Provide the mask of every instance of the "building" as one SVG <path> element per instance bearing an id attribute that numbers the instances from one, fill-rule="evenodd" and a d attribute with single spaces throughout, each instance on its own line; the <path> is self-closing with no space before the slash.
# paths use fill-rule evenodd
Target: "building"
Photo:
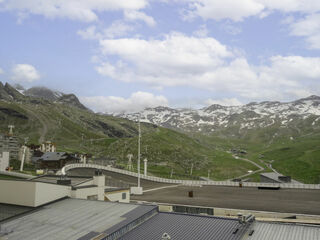
<path id="1" fill-rule="evenodd" d="M 68 163 L 79 163 L 80 161 L 80 159 L 79 158 L 65 152 L 47 152 L 37 159 L 36 164 L 37 168 L 44 169 L 51 169 L 55 170 L 60 169 Z"/>
<path id="2" fill-rule="evenodd" d="M 40 147 L 40 151 L 43 152 L 56 152 L 56 145 L 50 141 L 46 141 L 46 142 L 41 144 Z"/>
<path id="3" fill-rule="evenodd" d="M 300 182 L 294 180 L 289 176 L 284 176 L 278 173 L 272 172 L 267 172 L 265 173 L 261 173 L 260 176 L 260 182 L 267 183 L 294 183 L 299 184 Z"/>
<path id="4" fill-rule="evenodd" d="M 223 240 L 318 240 L 320 235 L 320 229 L 319 225 L 310 225 L 256 221 L 253 215 L 240 216 L 237 218 L 231 218 L 199 215 L 176 213 L 167 213 L 159 211 L 158 207 L 154 205 L 120 203 L 64 198 L 32 209 L 28 208 L 17 208 L 9 207 L 12 213 L 16 211 L 17 215 L 6 219 L 2 218 L 0 233 L 0 238 L 18 240 L 49 239 L 70 240 L 74 239 L 83 240 L 113 240 L 117 239 L 128 240 L 144 239 L 153 240 L 165 239 L 180 240 L 206 240 L 210 239 Z M 0 204 L 0 209 L 6 209 L 8 206 Z M 0 220 L 3 213 L 4 212 L 0 212 Z"/>
<path id="5" fill-rule="evenodd" d="M 6 135 L 0 134 L 0 152 L 9 152 L 10 154 L 10 160 L 14 160 L 12 159 L 18 160 L 19 150 L 20 150 L 19 145 L 18 138 L 15 136 Z"/>
<path id="6" fill-rule="evenodd" d="M 0 153 L 0 171 L 6 171 L 9 166 L 9 152 L 4 152 Z"/>
<path id="7" fill-rule="evenodd" d="M 34 208 L 66 197 L 81 199 L 109 201 L 114 201 L 128 203 L 130 199 L 129 189 L 118 189 L 120 188 L 105 185 L 105 176 L 82 177 L 78 176 L 63 177 L 54 175 L 43 175 L 45 176 L 36 177 L 29 180 L 0 180 L 0 203 Z"/>

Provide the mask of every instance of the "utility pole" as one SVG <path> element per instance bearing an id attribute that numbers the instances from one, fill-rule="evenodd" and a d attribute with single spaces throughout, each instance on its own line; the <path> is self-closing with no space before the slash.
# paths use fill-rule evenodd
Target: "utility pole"
<path id="1" fill-rule="evenodd" d="M 208 179 L 210 179 L 210 175 L 211 171 L 209 168 L 208 173 Z"/>
<path id="2" fill-rule="evenodd" d="M 141 132 L 140 120 L 140 116 L 139 114 L 138 131 L 139 129 L 138 144 L 138 167 L 137 165 L 138 171 L 138 188 L 140 188 L 140 152 Z"/>
<path id="3" fill-rule="evenodd" d="M 190 176 L 192 176 L 193 168 L 193 162 L 191 165 Z"/>

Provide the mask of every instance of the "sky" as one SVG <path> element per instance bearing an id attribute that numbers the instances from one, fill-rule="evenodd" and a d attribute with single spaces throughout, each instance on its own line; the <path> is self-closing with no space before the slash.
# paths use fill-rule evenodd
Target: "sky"
<path id="1" fill-rule="evenodd" d="M 255 101 L 290 101 L 313 95 L 320 95 L 320 0 L 129 0 L 0 0 L 0 81 L 12 84 L 19 84 L 27 88 L 35 86 L 43 86 L 63 92 L 76 94 L 84 104 L 95 111 L 113 113 L 138 111 L 148 107 L 163 106 L 193 108 L 199 108 L 213 104 L 230 105 L 240 105 Z"/>

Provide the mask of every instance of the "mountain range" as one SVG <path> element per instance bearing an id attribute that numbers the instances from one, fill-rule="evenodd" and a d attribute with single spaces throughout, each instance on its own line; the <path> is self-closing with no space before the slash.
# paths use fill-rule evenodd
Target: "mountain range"
<path id="1" fill-rule="evenodd" d="M 320 97 L 312 96 L 291 102 L 270 102 L 252 103 L 241 106 L 229 106 L 213 105 L 200 109 L 177 109 L 166 107 L 149 108 L 137 113 L 124 114 L 113 116 L 95 113 L 84 106 L 74 94 L 67 94 L 42 87 L 35 87 L 27 90 L 19 86 L 12 86 L 8 83 L 4 84 L 0 83 L 0 133 L 5 133 L 11 123 L 16 126 L 14 130 L 21 143 L 27 138 L 30 143 L 38 144 L 48 139 L 56 143 L 59 151 L 90 153 L 98 158 L 114 159 L 119 166 L 126 166 L 127 156 L 130 152 L 137 158 L 137 121 L 140 116 L 142 131 L 142 157 L 148 158 L 150 174 L 169 177 L 172 171 L 176 174 L 189 174 L 191 165 L 195 176 L 206 176 L 209 169 L 212 174 L 211 178 L 218 180 L 233 178 L 243 175 L 249 170 L 258 170 L 251 163 L 234 158 L 233 154 L 246 153 L 242 157 L 247 158 L 263 167 L 268 171 L 275 169 L 285 175 L 289 175 L 297 180 L 308 183 L 320 183 Z M 260 175 L 256 174 L 249 177 L 258 181 Z"/>
<path id="2" fill-rule="evenodd" d="M 258 129 L 276 126 L 280 128 L 293 128 L 298 130 L 303 122 L 312 122 L 310 127 L 319 128 L 320 122 L 320 96 L 309 96 L 311 97 L 301 99 L 291 102 L 265 102 L 257 103 L 255 102 L 240 106 L 223 106 L 215 104 L 198 110 L 184 109 L 177 109 L 166 107 L 147 108 L 143 111 L 135 113 L 119 114 L 116 116 L 136 121 L 140 118 L 141 122 L 146 122 L 169 128 L 181 130 L 188 132 L 199 132 L 205 134 L 209 134 L 217 132 L 223 132 L 224 130 L 233 129 L 234 135 L 240 135 L 246 131 L 252 129 Z"/>

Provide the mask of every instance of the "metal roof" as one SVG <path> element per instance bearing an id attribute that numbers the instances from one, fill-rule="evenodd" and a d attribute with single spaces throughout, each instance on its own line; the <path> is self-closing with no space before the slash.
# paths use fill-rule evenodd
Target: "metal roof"
<path id="1" fill-rule="evenodd" d="M 84 236 L 95 236 L 103 232 L 108 232 L 108 230 L 115 231 L 133 218 L 143 214 L 156 206 L 146 206 L 118 203 L 97 201 L 93 201 L 74 199 L 66 199 L 45 206 L 31 213 L 29 213 L 16 219 L 2 223 L 1 230 L 2 233 L 8 233 L 5 237 L 8 239 L 16 240 L 21 239 L 27 240 L 48 239 L 57 239 L 61 240 L 66 239 L 70 240 L 82 238 Z M 143 210 L 137 212 L 139 209 Z M 91 238 L 83 238 L 87 239 Z"/>
<path id="2" fill-rule="evenodd" d="M 57 161 L 63 159 L 64 159 L 68 156 L 66 156 L 66 152 L 48 152 L 44 153 L 41 157 L 40 160 L 47 161 Z"/>
<path id="3" fill-rule="evenodd" d="M 33 209 L 32 207 L 21 206 L 13 205 L 8 204 L 0 203 L 0 221 L 1 221 L 8 218 L 21 214 L 25 212 L 27 212 Z"/>
<path id="4" fill-rule="evenodd" d="M 284 182 L 279 179 L 280 176 L 284 176 L 284 175 L 274 172 L 267 172 L 263 173 L 260 173 L 260 175 L 264 176 L 273 180 L 279 183 L 280 183 Z M 299 183 L 299 182 L 293 179 L 291 179 L 291 183 Z"/>
<path id="5" fill-rule="evenodd" d="M 320 227 L 318 226 L 306 225 L 296 224 L 274 223 L 269 223 L 257 222 L 253 224 L 252 228 L 254 232 L 252 236 L 247 238 L 249 240 L 320 240 Z"/>
<path id="6" fill-rule="evenodd" d="M 120 239 L 127 240 L 140 239 L 157 240 L 161 239 L 162 235 L 166 232 L 173 240 L 184 240 L 189 239 L 206 240 L 210 239 L 221 240 L 233 240 L 242 239 L 242 238 L 249 226 L 250 225 L 241 225 L 238 221 L 233 219 L 204 216 L 170 213 L 159 213 L 125 235 Z M 235 234 L 233 233 L 238 227 L 239 229 Z"/>

